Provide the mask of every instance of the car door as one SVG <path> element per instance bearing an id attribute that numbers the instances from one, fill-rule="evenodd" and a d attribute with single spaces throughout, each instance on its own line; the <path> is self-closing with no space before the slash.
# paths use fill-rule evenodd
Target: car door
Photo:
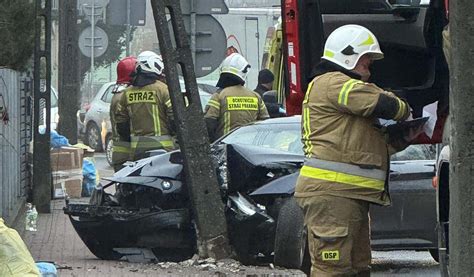
<path id="1" fill-rule="evenodd" d="M 432 186 L 432 178 L 434 175 L 434 167 L 436 154 L 435 146 L 427 145 L 411 145 L 407 149 L 392 156 L 389 189 L 392 202 L 390 206 L 386 207 L 371 205 L 370 209 L 371 225 L 371 237 L 374 248 L 383 249 L 420 249 L 435 248 L 437 244 L 436 221 L 436 203 L 435 190 Z"/>
<path id="2" fill-rule="evenodd" d="M 440 0 L 305 0 L 294 1 L 283 0 L 284 45 L 288 46 L 284 49 L 285 61 L 285 66 L 289 75 L 287 79 L 287 99 L 295 98 L 295 105 L 300 105 L 308 82 L 312 79 L 314 66 L 319 62 L 326 38 L 334 29 L 347 24 L 356 24 L 364 26 L 371 30 L 378 39 L 385 56 L 383 60 L 375 62 L 372 69 L 372 76 L 370 81 L 407 99 L 414 111 L 415 116 L 421 116 L 423 107 L 428 104 L 439 100 L 443 110 L 447 108 L 449 80 L 447 65 L 442 50 L 442 31 L 446 23 L 444 12 L 444 1 Z"/>

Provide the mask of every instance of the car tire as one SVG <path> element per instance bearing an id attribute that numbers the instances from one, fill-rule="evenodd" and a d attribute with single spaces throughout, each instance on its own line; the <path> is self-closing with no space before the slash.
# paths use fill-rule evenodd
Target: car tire
<path id="1" fill-rule="evenodd" d="M 438 249 L 429 249 L 430 254 L 435 261 L 439 263 L 439 253 Z"/>
<path id="2" fill-rule="evenodd" d="M 96 151 L 102 151 L 102 147 L 101 134 L 100 128 L 93 122 L 90 122 L 87 127 L 85 136 L 86 140 L 86 144 L 90 147 Z"/>
<path id="3" fill-rule="evenodd" d="M 106 137 L 105 144 L 105 151 L 106 159 L 109 165 L 113 167 L 112 156 L 113 141 L 111 135 L 109 135 Z"/>
<path id="4" fill-rule="evenodd" d="M 294 198 L 290 197 L 284 202 L 280 209 L 275 233 L 274 256 L 274 264 L 282 267 L 294 269 L 303 269 L 304 271 L 308 271 L 309 252 L 307 248 L 307 231 L 304 225 L 304 215 L 302 209 L 299 207 Z"/>

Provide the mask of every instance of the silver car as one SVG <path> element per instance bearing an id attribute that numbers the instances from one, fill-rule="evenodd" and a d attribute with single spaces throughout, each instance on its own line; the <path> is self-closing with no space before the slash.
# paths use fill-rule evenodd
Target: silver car
<path id="1" fill-rule="evenodd" d="M 104 84 L 91 102 L 89 110 L 86 112 L 83 125 L 85 126 L 84 142 L 97 151 L 106 151 L 107 160 L 111 165 L 112 136 L 112 132 L 109 113 L 111 100 L 113 95 L 112 92 L 116 83 L 110 82 Z M 218 89 L 207 84 L 198 84 L 199 92 L 201 103 L 203 111 L 212 94 L 209 92 L 214 92 Z M 184 83 L 181 83 L 181 88 L 184 88 Z"/>

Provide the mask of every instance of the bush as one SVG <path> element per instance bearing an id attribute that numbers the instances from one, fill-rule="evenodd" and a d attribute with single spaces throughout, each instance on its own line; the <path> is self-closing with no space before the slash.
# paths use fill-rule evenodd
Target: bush
<path id="1" fill-rule="evenodd" d="M 0 66 L 4 66 L 16 70 L 22 71 L 27 67 L 34 50 L 34 17 L 35 1 L 25 0 L 0 0 L 0 29 Z"/>

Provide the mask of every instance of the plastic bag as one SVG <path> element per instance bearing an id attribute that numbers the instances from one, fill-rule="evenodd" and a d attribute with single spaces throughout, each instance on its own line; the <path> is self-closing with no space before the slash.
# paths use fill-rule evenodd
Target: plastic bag
<path id="1" fill-rule="evenodd" d="M 56 131 L 52 130 L 51 131 L 50 135 L 51 139 L 51 146 L 54 148 L 59 148 L 63 146 L 69 146 L 69 142 L 67 138 L 57 133 Z"/>
<path id="2" fill-rule="evenodd" d="M 8 227 L 4 224 L 3 218 L 0 218 L 0 276 L 4 277 L 13 276 L 41 276 L 39 271 L 27 247 L 16 230 Z"/>
<path id="3" fill-rule="evenodd" d="M 84 158 L 83 161 L 83 183 L 82 196 L 85 197 L 89 197 L 91 194 L 96 184 L 97 177 L 97 173 L 95 165 L 93 158 Z"/>
<path id="4" fill-rule="evenodd" d="M 45 262 L 37 262 L 36 265 L 38 268 L 40 272 L 42 277 L 57 277 L 57 269 L 55 265 L 51 263 Z"/>

